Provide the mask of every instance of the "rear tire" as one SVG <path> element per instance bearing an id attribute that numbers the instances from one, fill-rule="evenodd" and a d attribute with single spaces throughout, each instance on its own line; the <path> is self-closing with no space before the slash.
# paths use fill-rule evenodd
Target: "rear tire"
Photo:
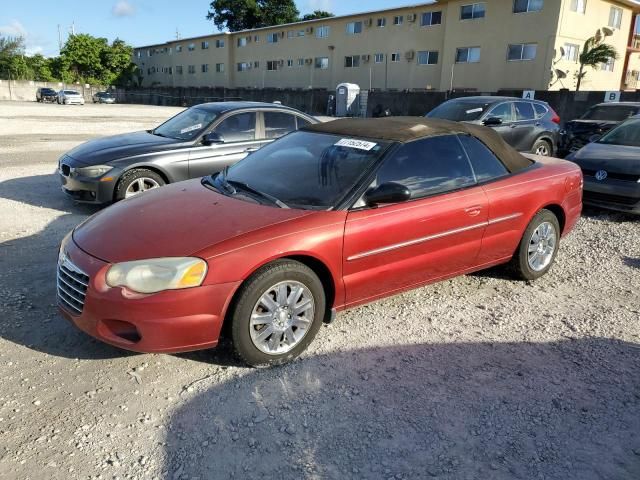
<path id="1" fill-rule="evenodd" d="M 559 247 L 560 235 L 560 227 L 557 217 L 549 210 L 541 209 L 533 218 L 525 231 L 510 265 L 516 276 L 524 280 L 534 280 L 546 274 L 553 264 Z"/>
<path id="2" fill-rule="evenodd" d="M 552 156 L 553 153 L 551 143 L 544 139 L 538 139 L 533 145 L 531 151 L 535 154 L 543 156 Z"/>
<path id="3" fill-rule="evenodd" d="M 146 169 L 133 169 L 124 173 L 118 182 L 115 190 L 114 199 L 117 201 L 134 196 L 145 191 L 162 186 L 166 184 L 165 180 L 156 172 Z"/>
<path id="4" fill-rule="evenodd" d="M 263 367 L 283 364 L 292 360 L 302 353 L 315 337 L 322 323 L 325 312 L 326 300 L 323 285 L 315 273 L 307 266 L 297 261 L 282 259 L 266 265 L 253 274 L 240 288 L 229 318 L 231 322 L 231 335 L 236 355 L 247 364 L 254 367 Z"/>

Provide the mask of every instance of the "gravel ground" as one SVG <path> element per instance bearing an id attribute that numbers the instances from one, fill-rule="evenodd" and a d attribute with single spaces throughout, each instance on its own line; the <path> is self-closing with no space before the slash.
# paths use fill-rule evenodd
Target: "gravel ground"
<path id="1" fill-rule="evenodd" d="M 295 363 L 270 370 L 247 369 L 234 360 L 226 343 L 215 350 L 179 355 L 147 355 L 127 353 L 92 340 L 59 317 L 55 307 L 55 261 L 60 238 L 96 209 L 75 205 L 63 197 L 53 172 L 60 153 L 93 136 L 150 128 L 178 109 L 130 105 L 69 107 L 23 103 L 0 103 L 0 434 L 0 479 L 207 479 L 211 478 L 406 479 L 639 479 L 640 473 L 640 219 L 598 211 L 587 211 L 572 235 L 562 242 L 556 265 L 546 277 L 533 283 L 513 281 L 499 268 L 429 286 L 340 314 L 334 324 L 323 327 L 308 351 Z"/>

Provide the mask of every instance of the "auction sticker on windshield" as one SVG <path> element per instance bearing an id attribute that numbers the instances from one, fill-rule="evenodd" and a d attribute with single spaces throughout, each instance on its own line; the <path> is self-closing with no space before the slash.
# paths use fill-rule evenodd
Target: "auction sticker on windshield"
<path id="1" fill-rule="evenodd" d="M 202 128 L 202 124 L 198 123 L 200 124 L 193 125 L 189 127 L 187 127 L 181 130 L 180 131 L 181 134 L 187 133 L 192 131 L 201 129 Z"/>
<path id="2" fill-rule="evenodd" d="M 484 111 L 483 110 L 483 108 L 473 108 L 475 109 L 466 110 L 466 112 L 464 113 L 468 114 L 480 112 Z"/>
<path id="3" fill-rule="evenodd" d="M 368 151 L 372 150 L 377 144 L 377 143 L 354 139 L 348 139 L 344 138 L 335 143 L 335 146 L 339 146 L 358 149 Z"/>

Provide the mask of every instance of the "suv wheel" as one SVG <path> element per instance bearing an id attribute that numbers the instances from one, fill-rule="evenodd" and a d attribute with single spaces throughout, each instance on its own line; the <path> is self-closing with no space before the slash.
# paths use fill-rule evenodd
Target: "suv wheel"
<path id="1" fill-rule="evenodd" d="M 552 156 L 552 148 L 550 143 L 546 140 L 542 139 L 538 139 L 534 144 L 531 150 L 534 154 L 542 156 Z"/>

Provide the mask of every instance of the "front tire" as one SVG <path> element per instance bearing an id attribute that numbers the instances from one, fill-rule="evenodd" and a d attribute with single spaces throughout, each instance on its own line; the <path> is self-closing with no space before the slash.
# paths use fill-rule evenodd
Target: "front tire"
<path id="1" fill-rule="evenodd" d="M 537 139 L 533 146 L 531 150 L 533 154 L 544 156 L 552 156 L 552 147 L 550 143 L 546 140 L 542 139 Z"/>
<path id="2" fill-rule="evenodd" d="M 306 349 L 318 332 L 325 314 L 326 300 L 323 286 L 317 275 L 307 266 L 299 262 L 285 259 L 276 261 L 261 268 L 242 285 L 231 313 L 231 335 L 236 355 L 250 366 L 260 367 L 284 364 L 294 359 Z"/>
<path id="3" fill-rule="evenodd" d="M 512 268 L 517 276 L 525 280 L 534 280 L 546 274 L 553 264 L 559 247 L 560 234 L 560 227 L 557 217 L 550 210 L 542 209 L 533 218 L 526 229 L 511 263 Z"/>
<path id="4" fill-rule="evenodd" d="M 118 182 L 115 191 L 115 200 L 117 201 L 134 196 L 154 188 L 160 187 L 166 184 L 163 178 L 156 172 L 146 169 L 135 169 L 125 172 Z"/>

